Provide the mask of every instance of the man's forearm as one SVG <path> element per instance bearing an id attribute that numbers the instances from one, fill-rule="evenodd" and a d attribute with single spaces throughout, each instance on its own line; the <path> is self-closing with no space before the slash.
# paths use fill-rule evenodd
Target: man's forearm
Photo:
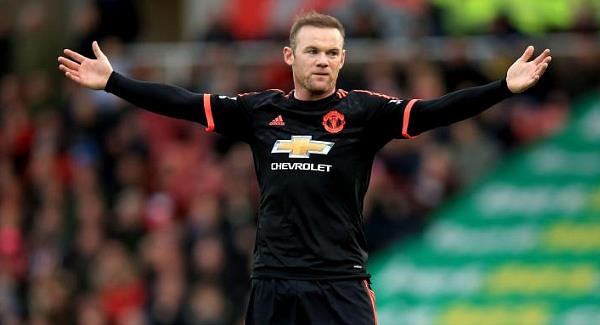
<path id="1" fill-rule="evenodd" d="M 113 94 L 133 104 L 142 108 L 162 115 L 199 122 L 202 117 L 203 110 L 201 106 L 203 102 L 202 94 L 197 94 L 176 86 L 140 81 L 125 77 L 113 71 L 106 85 L 105 91 Z"/>
<path id="2" fill-rule="evenodd" d="M 482 86 L 468 88 L 450 93 L 434 100 L 425 100 L 416 102 L 411 112 L 410 124 L 408 130 L 410 135 L 415 135 L 434 128 L 451 124 L 476 115 L 512 95 L 506 84 L 506 80 L 498 80 Z"/>

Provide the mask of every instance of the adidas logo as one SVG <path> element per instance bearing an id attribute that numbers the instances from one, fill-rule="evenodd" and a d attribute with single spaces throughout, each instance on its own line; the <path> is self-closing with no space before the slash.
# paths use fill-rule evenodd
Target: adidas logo
<path id="1" fill-rule="evenodd" d="M 268 125 L 273 126 L 285 126 L 285 123 L 281 115 L 279 115 L 271 121 Z"/>

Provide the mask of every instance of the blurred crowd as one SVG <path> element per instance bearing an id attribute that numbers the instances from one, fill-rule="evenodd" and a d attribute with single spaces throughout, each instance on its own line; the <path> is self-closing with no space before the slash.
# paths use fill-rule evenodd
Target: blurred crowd
<path id="1" fill-rule="evenodd" d="M 70 47 L 89 54 L 91 40 L 98 39 L 116 70 L 139 79 L 151 80 L 162 72 L 127 58 L 126 45 L 138 41 L 144 27 L 137 0 L 69 1 L 72 20 L 64 25 L 55 11 L 67 8 L 64 0 L 38 0 L 15 5 L 0 4 L 0 324 L 242 324 L 254 241 L 258 191 L 249 147 L 206 132 L 198 124 L 161 117 L 142 110 L 101 91 L 94 92 L 79 88 L 59 74 L 55 61 L 61 48 Z M 588 53 L 583 45 L 576 58 L 556 58 L 540 85 L 526 94 L 511 98 L 475 118 L 421 135 L 412 141 L 395 141 L 386 146 L 376 159 L 364 211 L 370 251 L 377 250 L 424 227 L 430 214 L 454 194 L 475 183 L 507 153 L 560 130 L 569 116 L 572 99 L 600 87 L 600 61 L 596 52 Z M 514 57 L 501 54 L 484 62 L 471 62 L 458 42 L 441 62 L 430 62 L 414 57 L 402 63 L 387 58 L 384 49 L 373 62 L 347 65 L 342 73 L 339 87 L 347 89 L 367 89 L 402 98 L 435 98 L 447 92 L 501 78 Z M 203 65 L 189 71 L 191 82 L 182 87 L 227 95 L 268 88 L 292 89 L 290 69 L 279 62 L 263 67 L 235 67 L 229 62 L 237 53 L 226 44 L 240 37 L 218 16 L 198 39 L 226 41 L 202 59 Z M 386 34 L 377 20 L 359 5 L 344 14 L 350 37 L 384 38 Z M 436 11 L 424 1 L 388 1 L 397 13 L 435 23 Z M 588 18 L 584 29 L 579 22 L 569 27 L 584 39 L 583 44 L 593 42 L 599 26 Z M 485 31 L 494 35 L 517 31 L 501 16 Z M 410 30 L 444 34 L 443 24 L 424 30 L 409 24 Z M 325 10 L 337 1 L 312 1 L 313 6 Z"/>

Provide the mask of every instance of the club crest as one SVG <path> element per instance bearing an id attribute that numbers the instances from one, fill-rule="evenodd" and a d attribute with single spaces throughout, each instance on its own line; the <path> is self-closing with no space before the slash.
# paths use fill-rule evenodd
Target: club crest
<path id="1" fill-rule="evenodd" d="M 322 120 L 322 124 L 326 131 L 330 133 L 337 133 L 343 130 L 345 123 L 345 118 L 343 114 L 336 110 L 333 110 L 324 115 Z"/>

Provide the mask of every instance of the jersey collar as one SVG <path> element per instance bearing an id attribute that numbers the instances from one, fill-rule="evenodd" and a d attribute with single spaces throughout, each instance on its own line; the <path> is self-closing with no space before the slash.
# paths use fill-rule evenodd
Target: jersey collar
<path id="1" fill-rule="evenodd" d="M 318 100 L 310 101 L 300 100 L 294 97 L 294 90 L 290 91 L 286 97 L 288 102 L 293 105 L 305 106 L 314 107 L 320 107 L 324 105 L 329 105 L 334 102 L 336 102 L 343 98 L 340 94 L 342 90 L 338 89 L 332 94 L 327 97 Z"/>

